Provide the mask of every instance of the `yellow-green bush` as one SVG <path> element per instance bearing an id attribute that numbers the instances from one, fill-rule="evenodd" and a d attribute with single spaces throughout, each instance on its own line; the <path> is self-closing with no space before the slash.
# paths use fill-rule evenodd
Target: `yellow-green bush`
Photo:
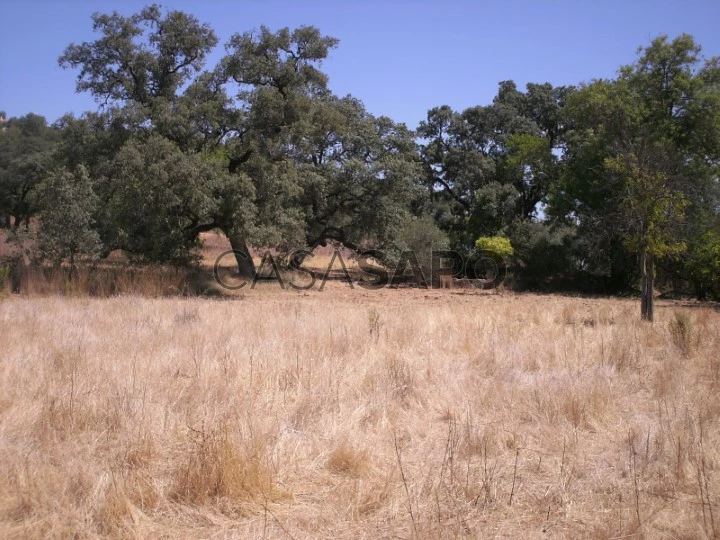
<path id="1" fill-rule="evenodd" d="M 504 237 L 495 236 L 493 237 L 481 237 L 476 240 L 476 248 L 494 253 L 502 257 L 511 256 L 514 254 L 514 250 L 509 239 Z"/>

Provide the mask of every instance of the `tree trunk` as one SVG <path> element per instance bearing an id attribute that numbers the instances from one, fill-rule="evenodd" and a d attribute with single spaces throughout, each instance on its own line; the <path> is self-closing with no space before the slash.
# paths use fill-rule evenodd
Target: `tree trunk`
<path id="1" fill-rule="evenodd" d="M 26 281 L 26 276 L 28 270 L 22 255 L 16 258 L 12 263 L 10 271 L 10 277 L 11 293 L 21 293 Z"/>
<path id="2" fill-rule="evenodd" d="M 653 256 L 647 252 L 643 252 L 641 256 L 642 289 L 641 292 L 641 318 L 650 322 L 654 321 L 654 298 L 653 294 L 654 288 L 654 265 Z"/>
<path id="3" fill-rule="evenodd" d="M 236 261 L 239 275 L 245 278 L 254 279 L 256 274 L 256 269 L 245 239 L 242 235 L 230 234 L 228 236 Z"/>

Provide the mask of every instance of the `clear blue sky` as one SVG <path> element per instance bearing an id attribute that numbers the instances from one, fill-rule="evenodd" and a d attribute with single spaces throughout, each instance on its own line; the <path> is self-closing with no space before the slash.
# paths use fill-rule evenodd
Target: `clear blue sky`
<path id="1" fill-rule="evenodd" d="M 603 1 L 422 1 L 396 0 L 356 2 L 330 1 L 276 1 L 208 0 L 204 2 L 169 0 L 160 3 L 166 8 L 186 10 L 212 26 L 223 44 L 232 34 L 265 25 L 273 29 L 313 24 L 326 34 L 340 39 L 340 44 L 323 66 L 334 92 L 340 95 L 351 93 L 362 100 L 371 113 L 387 115 L 414 128 L 432 106 L 447 104 L 457 109 L 491 102 L 500 80 L 514 79 L 521 88 L 528 82 L 549 82 L 561 85 L 614 76 L 618 67 L 634 61 L 637 48 L 662 33 L 672 36 L 685 32 L 694 35 L 707 56 L 720 55 L 720 1 L 609 0 Z M 90 16 L 94 11 L 132 13 L 152 2 L 89 0 L 0 0 L 0 108 L 12 117 L 34 112 L 53 121 L 66 112 L 80 113 L 97 107 L 89 95 L 78 95 L 74 92 L 76 72 L 59 69 L 56 59 L 69 43 L 93 40 Z M 209 61 L 213 64 L 224 51 L 220 45 Z"/>

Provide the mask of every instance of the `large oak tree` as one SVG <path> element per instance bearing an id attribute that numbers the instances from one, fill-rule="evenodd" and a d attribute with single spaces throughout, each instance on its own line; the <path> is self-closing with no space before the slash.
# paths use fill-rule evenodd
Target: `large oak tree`
<path id="1" fill-rule="evenodd" d="M 411 132 L 387 118 L 376 118 L 365 111 L 358 99 L 333 97 L 319 64 L 338 43 L 311 26 L 273 32 L 266 28 L 233 35 L 226 46 L 226 54 L 214 68 L 203 71 L 205 58 L 218 41 L 212 30 L 190 15 L 175 11 L 163 14 L 158 6 L 151 6 L 132 16 L 94 14 L 94 28 L 102 35 L 97 41 L 69 46 L 60 60 L 62 66 L 79 69 L 77 90 L 91 92 L 106 110 L 82 119 L 66 119 L 69 136 L 94 139 L 95 153 L 107 156 L 106 161 L 76 154 L 74 143 L 63 146 L 75 162 L 93 161 L 105 213 L 103 238 L 109 248 L 120 247 L 153 260 L 179 260 L 186 256 L 201 232 L 219 228 L 229 237 L 241 274 L 252 275 L 255 270 L 247 248 L 251 244 L 285 248 L 313 247 L 333 238 L 354 247 L 369 242 L 376 248 L 392 245 L 393 231 L 406 216 L 418 172 L 415 146 Z"/>

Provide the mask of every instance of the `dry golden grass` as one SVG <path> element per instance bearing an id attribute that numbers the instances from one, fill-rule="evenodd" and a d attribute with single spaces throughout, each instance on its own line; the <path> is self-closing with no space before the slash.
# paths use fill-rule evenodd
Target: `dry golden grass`
<path id="1" fill-rule="evenodd" d="M 37 296 L 60 295 L 68 297 L 81 297 L 85 296 L 104 297 L 129 294 L 149 297 L 170 296 L 205 293 L 212 289 L 221 289 L 213 283 L 207 272 L 198 269 L 151 266 L 136 266 L 110 263 L 103 266 L 81 266 L 72 271 L 67 267 L 54 268 L 31 265 L 23 268 L 20 273 L 13 277 L 9 276 L 12 271 L 8 265 L 0 265 L 0 294 L 7 295 L 16 291 L 24 296 Z"/>
<path id="2" fill-rule="evenodd" d="M 447 291 L 391 290 L 369 292 L 334 282 L 323 292 L 287 292 L 272 284 L 244 291 L 234 300 L 124 297 L 102 299 L 5 297 L 0 304 L 0 538 L 455 538 L 712 538 L 720 532 L 720 312 L 712 308 L 659 303 L 655 325 L 640 323 L 637 301 Z"/>

